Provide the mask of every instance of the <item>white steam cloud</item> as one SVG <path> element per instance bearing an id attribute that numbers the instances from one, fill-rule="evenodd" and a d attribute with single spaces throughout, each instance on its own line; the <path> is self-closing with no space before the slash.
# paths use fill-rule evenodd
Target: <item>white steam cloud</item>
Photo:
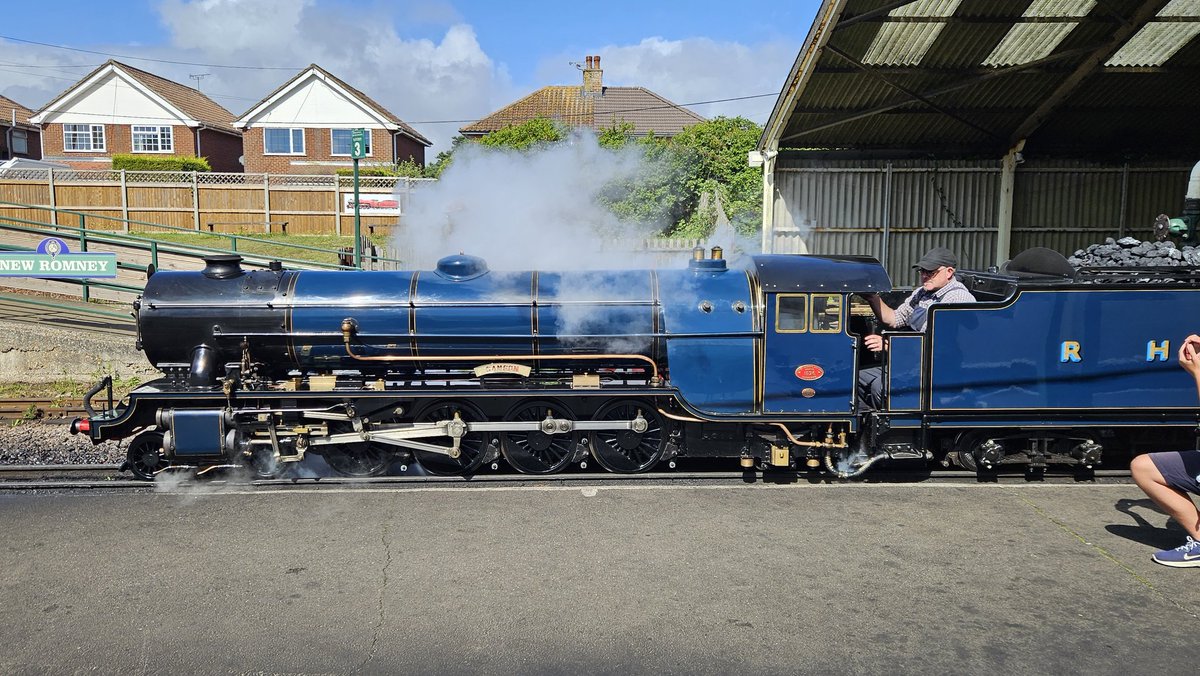
<path id="1" fill-rule="evenodd" d="M 659 233 L 668 223 L 641 224 L 621 221 L 597 198 L 612 181 L 633 180 L 652 167 L 636 144 L 614 151 L 600 147 L 593 133 L 584 131 L 574 134 L 568 142 L 524 152 L 465 144 L 456 151 L 454 161 L 436 184 L 422 187 L 414 192 L 395 241 L 400 258 L 412 269 L 431 269 L 442 256 L 464 253 L 483 257 L 491 270 L 557 270 L 633 268 L 653 266 L 655 256 L 644 249 L 643 240 Z"/>

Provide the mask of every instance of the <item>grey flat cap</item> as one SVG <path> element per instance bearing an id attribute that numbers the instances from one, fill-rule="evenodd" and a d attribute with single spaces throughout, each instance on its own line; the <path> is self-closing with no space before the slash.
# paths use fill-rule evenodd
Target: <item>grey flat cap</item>
<path id="1" fill-rule="evenodd" d="M 944 247 L 936 247 L 927 251 L 915 265 L 911 266 L 915 269 L 919 269 L 927 271 L 935 271 L 942 266 L 958 268 L 958 260 L 956 255 L 948 249 Z"/>

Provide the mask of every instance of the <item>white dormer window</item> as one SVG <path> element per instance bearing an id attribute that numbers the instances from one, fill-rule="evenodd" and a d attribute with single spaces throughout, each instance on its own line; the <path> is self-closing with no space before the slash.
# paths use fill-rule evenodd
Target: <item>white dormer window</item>
<path id="1" fill-rule="evenodd" d="M 132 135 L 132 152 L 147 153 L 169 153 L 173 152 L 172 126 L 157 126 L 133 125 L 131 129 Z"/>
<path id="2" fill-rule="evenodd" d="M 264 153 L 268 155 L 305 155 L 304 128 L 265 128 L 264 133 Z"/>
<path id="3" fill-rule="evenodd" d="M 352 129 L 346 128 L 335 128 L 331 130 L 331 155 L 338 156 L 338 155 L 347 156 L 351 155 L 352 147 Z M 365 155 L 371 156 L 371 133 L 369 128 L 364 135 Z"/>
<path id="4" fill-rule="evenodd" d="M 106 150 L 104 125 L 80 124 L 63 124 L 63 146 L 65 151 L 76 151 L 101 152 Z"/>

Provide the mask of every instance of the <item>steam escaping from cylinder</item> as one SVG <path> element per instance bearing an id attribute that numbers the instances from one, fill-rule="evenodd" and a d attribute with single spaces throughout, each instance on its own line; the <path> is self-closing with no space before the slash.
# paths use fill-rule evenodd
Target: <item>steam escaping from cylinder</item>
<path id="1" fill-rule="evenodd" d="M 671 225 L 666 219 L 642 223 L 622 221 L 599 201 L 605 190 L 619 181 L 633 181 L 656 167 L 634 143 L 617 150 L 602 148 L 591 131 L 574 132 L 568 142 L 526 151 L 492 148 L 464 142 L 438 182 L 415 191 L 393 242 L 408 269 L 432 269 L 439 258 L 462 251 L 485 257 L 491 270 L 619 269 L 654 267 L 655 255 L 645 251 L 642 241 Z"/>

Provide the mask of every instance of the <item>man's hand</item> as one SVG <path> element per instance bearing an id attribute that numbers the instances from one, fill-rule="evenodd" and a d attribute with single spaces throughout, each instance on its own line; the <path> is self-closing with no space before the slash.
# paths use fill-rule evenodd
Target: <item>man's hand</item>
<path id="1" fill-rule="evenodd" d="M 1184 369 L 1195 377 L 1200 377 L 1200 336 L 1192 334 L 1185 339 L 1179 351 L 1178 359 L 1181 366 Z"/>
<path id="2" fill-rule="evenodd" d="M 868 349 L 874 352 L 879 352 L 885 349 L 885 342 L 882 336 L 877 334 L 869 334 L 864 339 L 864 343 Z"/>

